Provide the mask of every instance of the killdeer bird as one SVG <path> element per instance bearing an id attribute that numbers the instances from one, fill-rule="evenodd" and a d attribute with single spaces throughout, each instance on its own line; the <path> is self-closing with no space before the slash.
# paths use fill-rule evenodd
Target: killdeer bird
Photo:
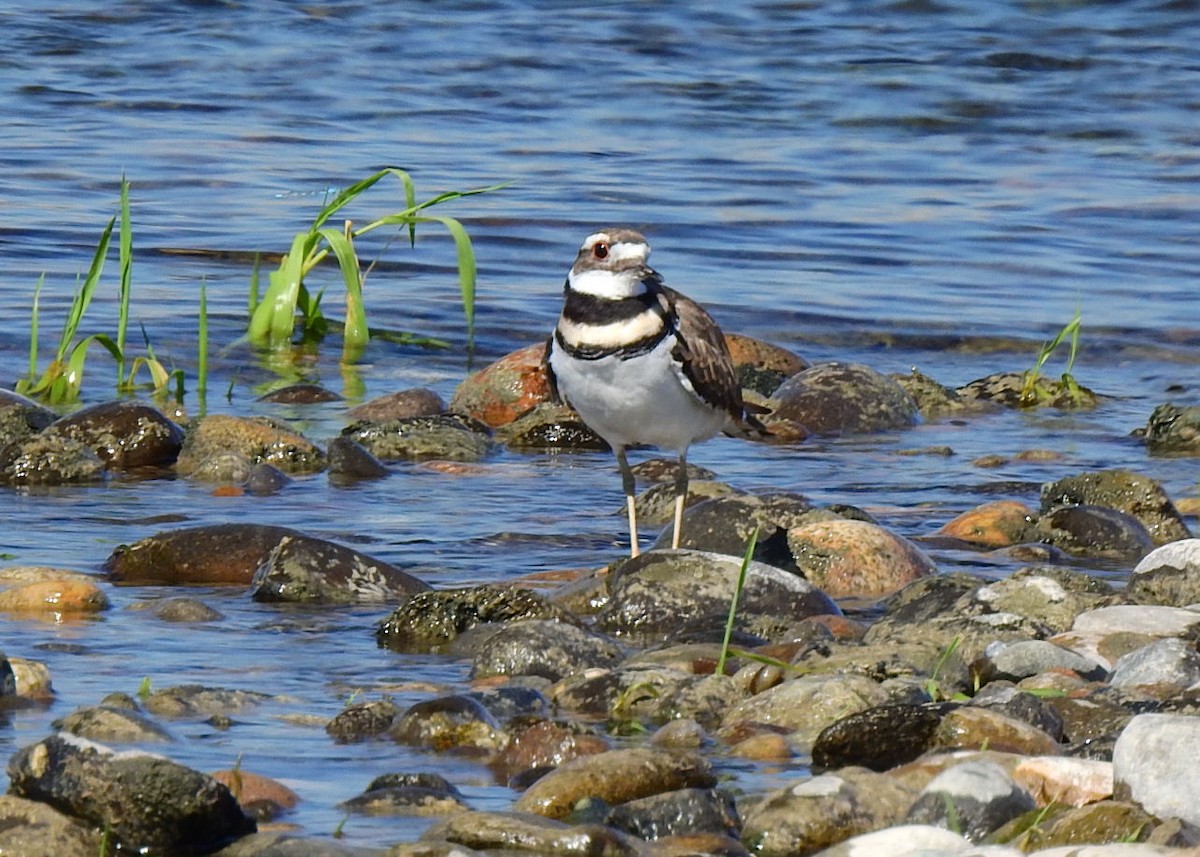
<path id="1" fill-rule="evenodd" d="M 646 264 L 651 249 L 642 234 L 627 228 L 610 228 L 590 235 L 583 243 L 565 283 L 563 309 L 546 350 L 552 389 L 577 411 L 584 422 L 614 449 L 626 497 L 632 557 L 639 555 L 634 480 L 625 452 L 630 446 L 644 444 L 673 450 L 678 454 L 672 546 L 678 548 L 688 482 L 686 459 L 689 446 L 726 430 L 763 429 L 745 410 L 741 391 L 722 332 L 705 310 L 692 300 L 663 284 L 661 276 Z"/>

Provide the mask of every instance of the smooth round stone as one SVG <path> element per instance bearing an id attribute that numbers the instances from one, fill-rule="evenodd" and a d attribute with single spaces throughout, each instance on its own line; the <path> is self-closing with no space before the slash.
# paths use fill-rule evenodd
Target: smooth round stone
<path id="1" fill-rule="evenodd" d="M 817 853 L 814 857 L 918 857 L 1022 857 L 1021 852 L 1015 849 L 1002 846 L 975 846 L 960 835 L 950 830 L 930 825 L 904 824 L 858 835 Z"/>
<path id="2" fill-rule="evenodd" d="M 1171 685 L 1181 688 L 1186 688 L 1200 681 L 1200 655 L 1192 645 L 1179 638 L 1167 638 L 1155 642 L 1120 657 L 1114 665 L 1108 682 L 1115 687 L 1125 687 L 1143 685 Z"/>
<path id="3" fill-rule="evenodd" d="M 1085 612 L 1076 617 L 1071 630 L 1081 633 L 1130 633 L 1151 636 L 1185 636 L 1200 623 L 1200 611 L 1181 608 L 1145 605 L 1115 605 Z"/>
<path id="4" fill-rule="evenodd" d="M 1111 797 L 1114 786 L 1113 764 L 1108 761 L 1075 758 L 1053 757 L 1032 757 L 1019 762 L 1013 770 L 1013 779 L 1035 797 L 1040 805 L 1058 804 L 1073 806 L 1081 806 Z"/>
<path id="5" fill-rule="evenodd" d="M 850 714 L 889 702 L 887 691 L 866 676 L 846 674 L 842 675 L 807 675 L 784 683 L 747 699 L 729 709 L 722 720 L 721 735 L 727 735 L 743 722 L 765 724 L 789 732 L 794 741 L 812 743 L 824 728 Z"/>
<path id="6" fill-rule="evenodd" d="M 556 681 L 569 674 L 588 668 L 608 668 L 616 665 L 622 659 L 622 651 L 616 643 L 609 639 L 566 623 L 535 619 L 506 625 L 487 638 L 475 653 L 471 673 L 473 678 L 501 675 L 533 675 Z"/>
<path id="7" fill-rule="evenodd" d="M 1036 804 L 1031 795 L 1015 783 L 1006 771 L 994 762 L 978 759 L 958 764 L 937 775 L 925 788 L 905 816 L 909 821 L 955 828 L 970 840 L 977 841 L 1019 815 L 1035 808 Z"/>
<path id="8" fill-rule="evenodd" d="M 1119 799 L 1133 799 L 1147 811 L 1161 818 L 1177 817 L 1193 825 L 1200 825 L 1200 803 L 1195 799 L 1200 792 L 1200 767 L 1195 763 L 1200 756 L 1200 717 L 1183 715 L 1150 713 L 1135 716 L 1118 737 L 1113 755 L 1114 795 Z"/>
<path id="9" fill-rule="evenodd" d="M 832 597 L 852 596 L 875 597 L 890 595 L 916 580 L 936 573 L 936 567 L 931 559 L 912 542 L 875 524 L 863 521 L 840 518 L 800 525 L 787 530 L 787 541 L 797 566 L 808 580 Z"/>
<path id="10" fill-rule="evenodd" d="M 1062 505 L 1091 505 L 1105 507 L 1124 513 L 1138 520 L 1147 530 L 1155 544 L 1160 545 L 1187 538 L 1191 535 L 1182 517 L 1161 485 L 1147 476 L 1120 469 L 1110 469 L 1082 473 L 1060 479 L 1043 487 L 1041 495 L 1043 512 Z"/>
<path id="11" fill-rule="evenodd" d="M 837 435 L 880 432 L 915 425 L 918 418 L 917 406 L 907 392 L 894 380 L 862 364 L 831 362 L 814 365 L 790 377 L 773 393 L 772 400 L 776 403 L 775 416 L 802 424 L 811 432 Z"/>
<path id="12" fill-rule="evenodd" d="M 1000 547 L 1014 545 L 1026 540 L 1037 513 L 1019 501 L 1003 500 L 986 503 L 964 512 L 945 524 L 937 531 L 936 535 L 992 547 Z"/>
<path id="13" fill-rule="evenodd" d="M 1186 538 L 1160 546 L 1141 559 L 1132 571 L 1134 575 L 1142 574 L 1161 567 L 1170 566 L 1196 574 L 1200 574 L 1200 538 Z"/>
<path id="14" fill-rule="evenodd" d="M 1068 649 L 1043 640 L 1028 640 L 1026 641 L 1000 642 L 986 648 L 982 674 L 985 680 L 1006 679 L 1014 681 L 1049 671 L 1062 670 L 1072 671 L 1090 680 L 1102 680 L 1106 674 L 1104 667 L 1094 661 Z"/>

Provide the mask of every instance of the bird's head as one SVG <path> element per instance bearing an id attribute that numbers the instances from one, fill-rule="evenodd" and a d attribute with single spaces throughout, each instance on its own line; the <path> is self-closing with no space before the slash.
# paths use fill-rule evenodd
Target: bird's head
<path id="1" fill-rule="evenodd" d="M 570 289 L 597 297 L 615 300 L 637 296 L 647 290 L 646 277 L 652 274 L 646 263 L 651 249 L 644 236 L 633 230 L 625 228 L 610 228 L 589 235 L 582 245 L 568 277 L 567 284 Z"/>

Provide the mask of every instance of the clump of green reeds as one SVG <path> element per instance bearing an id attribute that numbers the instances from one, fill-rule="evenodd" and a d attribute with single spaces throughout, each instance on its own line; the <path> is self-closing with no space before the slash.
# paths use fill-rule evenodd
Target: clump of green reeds
<path id="1" fill-rule="evenodd" d="M 1033 366 L 1023 374 L 1022 387 L 1017 403 L 1023 407 L 1035 407 L 1052 399 L 1059 404 L 1078 405 L 1087 402 L 1088 395 L 1079 385 L 1072 373 L 1078 350 L 1081 321 L 1081 310 L 1077 309 L 1074 316 L 1058 333 L 1054 338 L 1043 345 Z M 1064 342 L 1070 343 L 1067 364 L 1059 383 L 1049 383 L 1044 380 L 1042 371 L 1049 358 Z"/>
<path id="2" fill-rule="evenodd" d="M 354 241 L 382 227 L 396 227 L 407 231 L 410 243 L 414 243 L 417 223 L 437 223 L 448 229 L 456 245 L 460 293 L 467 329 L 468 349 L 473 348 L 476 265 L 472 244 L 464 226 L 455 218 L 427 213 L 428 209 L 448 201 L 497 189 L 503 185 L 445 192 L 417 204 L 413 181 L 406 171 L 390 166 L 342 190 L 319 211 L 309 228 L 297 234 L 276 270 L 271 272 L 264 297 L 257 301 L 257 277 L 252 287 L 252 311 L 247 338 L 256 345 L 276 349 L 290 346 L 299 322 L 302 339 L 322 339 L 328 323 L 320 307 L 323 291 L 313 295 L 306 286 L 306 277 L 332 253 L 339 267 L 345 291 L 345 318 L 343 328 L 343 362 L 355 362 L 361 355 L 372 333 L 368 326 L 363 299 L 364 272 Z M 400 180 L 406 207 L 356 228 L 348 219 L 341 228 L 327 225 L 329 220 L 375 184 L 389 176 Z M 437 344 L 430 340 L 412 339 L 427 344 Z"/>

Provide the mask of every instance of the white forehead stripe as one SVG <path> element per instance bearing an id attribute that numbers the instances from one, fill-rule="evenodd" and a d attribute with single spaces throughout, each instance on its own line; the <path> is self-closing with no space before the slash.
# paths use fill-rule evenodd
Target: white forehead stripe
<path id="1" fill-rule="evenodd" d="M 632 259 L 644 261 L 648 258 L 650 251 L 649 245 L 643 242 L 610 241 L 609 233 L 594 233 L 586 239 L 580 249 L 585 249 L 593 246 L 598 242 L 603 242 L 609 244 L 609 260 L 614 262 Z"/>

